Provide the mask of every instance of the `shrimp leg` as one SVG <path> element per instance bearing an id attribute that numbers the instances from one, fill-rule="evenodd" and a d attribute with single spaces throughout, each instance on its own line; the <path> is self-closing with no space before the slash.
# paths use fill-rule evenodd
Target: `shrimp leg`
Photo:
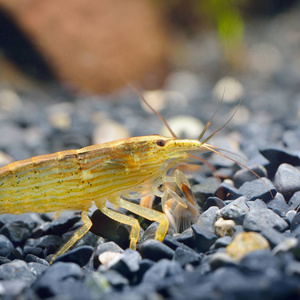
<path id="1" fill-rule="evenodd" d="M 86 211 L 82 211 L 81 216 L 81 217 L 83 224 L 73 235 L 62 247 L 63 248 L 59 249 L 52 258 L 50 262 L 51 265 L 55 259 L 59 256 L 63 254 L 72 246 L 82 237 L 88 232 L 92 225 L 92 223 L 89 217 L 88 216 Z"/>
<path id="2" fill-rule="evenodd" d="M 139 238 L 140 228 L 139 222 L 135 219 L 126 215 L 124 215 L 118 212 L 111 210 L 104 206 L 100 209 L 102 213 L 106 215 L 110 218 L 118 222 L 131 226 L 130 241 L 130 249 L 136 250 L 136 244 Z"/>
<path id="3" fill-rule="evenodd" d="M 150 209 L 127 201 L 123 199 L 119 199 L 118 204 L 121 208 L 123 208 L 140 216 L 149 220 L 158 222 L 159 224 L 155 237 L 156 240 L 162 241 L 167 233 L 169 226 L 169 222 L 167 216 L 164 214 L 155 210 Z"/>

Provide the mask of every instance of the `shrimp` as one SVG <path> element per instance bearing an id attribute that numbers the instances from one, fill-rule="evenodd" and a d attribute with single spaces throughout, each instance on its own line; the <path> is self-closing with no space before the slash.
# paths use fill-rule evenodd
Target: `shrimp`
<path id="1" fill-rule="evenodd" d="M 174 203 L 189 209 L 190 214 L 187 218 L 198 216 L 199 210 L 196 201 L 191 193 L 189 184 L 182 173 L 177 170 L 170 175 L 169 170 L 174 169 L 179 165 L 195 159 L 194 152 L 212 151 L 218 153 L 218 149 L 206 143 L 217 131 L 201 142 L 202 137 L 209 125 L 204 128 L 198 139 L 178 139 L 158 112 L 154 112 L 160 116 L 174 137 L 165 137 L 157 135 L 134 137 L 86 147 L 76 150 L 68 150 L 14 162 L 0 168 L 0 213 L 20 214 L 28 212 L 34 212 L 41 213 L 68 210 L 80 210 L 83 224 L 65 244 L 52 257 L 51 262 L 64 253 L 90 230 L 92 223 L 87 213 L 93 204 L 104 214 L 114 220 L 131 226 L 130 239 L 130 248 L 135 249 L 139 238 L 140 226 L 136 219 L 110 209 L 106 206 L 107 202 L 136 214 L 159 224 L 155 236 L 156 240 L 162 241 L 167 233 L 170 219 L 173 224 L 175 220 L 169 212 L 175 210 Z M 170 209 L 164 209 L 166 214 L 157 211 L 131 202 L 123 198 L 138 198 L 147 195 L 154 195 L 162 197 L 163 206 Z M 182 201 L 171 186 L 175 184 L 186 197 Z M 161 193 L 160 186 L 165 186 L 165 191 Z M 149 106 L 146 100 L 142 97 L 143 101 Z"/>

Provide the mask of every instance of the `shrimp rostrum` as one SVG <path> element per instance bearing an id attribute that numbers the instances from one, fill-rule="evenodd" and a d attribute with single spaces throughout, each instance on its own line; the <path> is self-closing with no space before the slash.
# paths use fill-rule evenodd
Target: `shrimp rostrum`
<path id="1" fill-rule="evenodd" d="M 174 218 L 158 211 L 136 204 L 124 199 L 123 197 L 132 197 L 136 198 L 147 194 L 161 196 L 165 205 L 171 197 L 183 207 L 190 206 L 191 215 L 198 216 L 199 212 L 196 201 L 190 192 L 189 184 L 181 172 L 177 171 L 169 174 L 169 170 L 194 158 L 193 152 L 210 151 L 218 151 L 206 143 L 210 137 L 201 142 L 200 140 L 208 126 L 208 124 L 198 139 L 179 139 L 173 134 L 173 138 L 156 135 L 129 138 L 87 147 L 77 150 L 68 150 L 51 154 L 34 157 L 29 159 L 15 162 L 0 168 L 0 213 L 20 214 L 28 212 L 34 212 L 41 213 L 66 210 L 81 210 L 83 224 L 53 257 L 52 261 L 60 255 L 64 253 L 91 228 L 92 223 L 87 214 L 93 203 L 104 214 L 117 221 L 131 226 L 130 239 L 130 248 L 135 249 L 139 238 L 140 226 L 136 219 L 106 207 L 106 203 L 110 202 L 116 207 L 122 208 L 159 224 L 156 232 L 155 239 L 162 241 L 167 233 L 169 224 Z M 158 188 L 165 183 L 172 183 L 178 186 L 188 200 L 182 200 L 171 188 L 163 192 Z"/>

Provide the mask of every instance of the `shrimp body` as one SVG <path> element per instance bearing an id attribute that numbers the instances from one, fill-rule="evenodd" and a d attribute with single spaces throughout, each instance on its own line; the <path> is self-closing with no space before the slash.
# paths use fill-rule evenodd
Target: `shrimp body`
<path id="1" fill-rule="evenodd" d="M 106 201 L 130 211 L 150 220 L 157 221 L 159 225 L 155 238 L 161 241 L 166 234 L 170 223 L 166 215 L 151 209 L 143 207 L 120 198 L 121 196 L 132 197 L 136 198 L 143 195 L 163 195 L 157 188 L 162 184 L 168 181 L 175 182 L 174 178 L 167 176 L 167 172 L 178 164 L 190 159 L 188 155 L 191 151 L 199 151 L 206 145 L 197 140 L 182 140 L 154 135 L 149 136 L 136 137 L 90 146 L 77 150 L 68 150 L 51 154 L 34 157 L 29 159 L 12 163 L 0 169 L 0 213 L 22 214 L 28 212 L 36 212 L 40 213 L 67 210 L 81 210 L 83 225 L 73 236 L 54 256 L 52 260 L 65 252 L 80 238 L 89 230 L 92 224 L 86 213 L 93 203 L 105 214 L 113 219 L 131 226 L 130 243 L 130 248 L 135 249 L 139 236 L 140 226 L 136 219 L 107 208 Z"/>
<path id="2" fill-rule="evenodd" d="M 6 213 L 19 214 L 29 212 L 48 212 L 66 210 L 88 210 L 94 201 L 98 207 L 104 206 L 108 197 L 111 202 L 117 204 L 117 199 L 122 195 L 132 193 L 136 195 L 148 193 L 153 195 L 158 186 L 164 182 L 167 171 L 176 164 L 186 160 L 188 151 L 200 149 L 201 145 L 200 141 L 180 140 L 153 135 L 154 136 L 135 137 L 97 145 L 90 146 L 77 150 L 68 150 L 51 154 L 34 157 L 26 160 L 14 162 L 0 169 L 0 213 Z"/>

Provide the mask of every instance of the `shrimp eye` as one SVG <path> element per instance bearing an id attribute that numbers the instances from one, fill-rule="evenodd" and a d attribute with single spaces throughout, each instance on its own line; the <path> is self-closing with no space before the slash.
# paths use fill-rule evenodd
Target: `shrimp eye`
<path id="1" fill-rule="evenodd" d="M 157 142 L 156 142 L 158 146 L 162 146 L 161 147 L 165 146 L 165 141 L 163 140 L 157 140 Z"/>

